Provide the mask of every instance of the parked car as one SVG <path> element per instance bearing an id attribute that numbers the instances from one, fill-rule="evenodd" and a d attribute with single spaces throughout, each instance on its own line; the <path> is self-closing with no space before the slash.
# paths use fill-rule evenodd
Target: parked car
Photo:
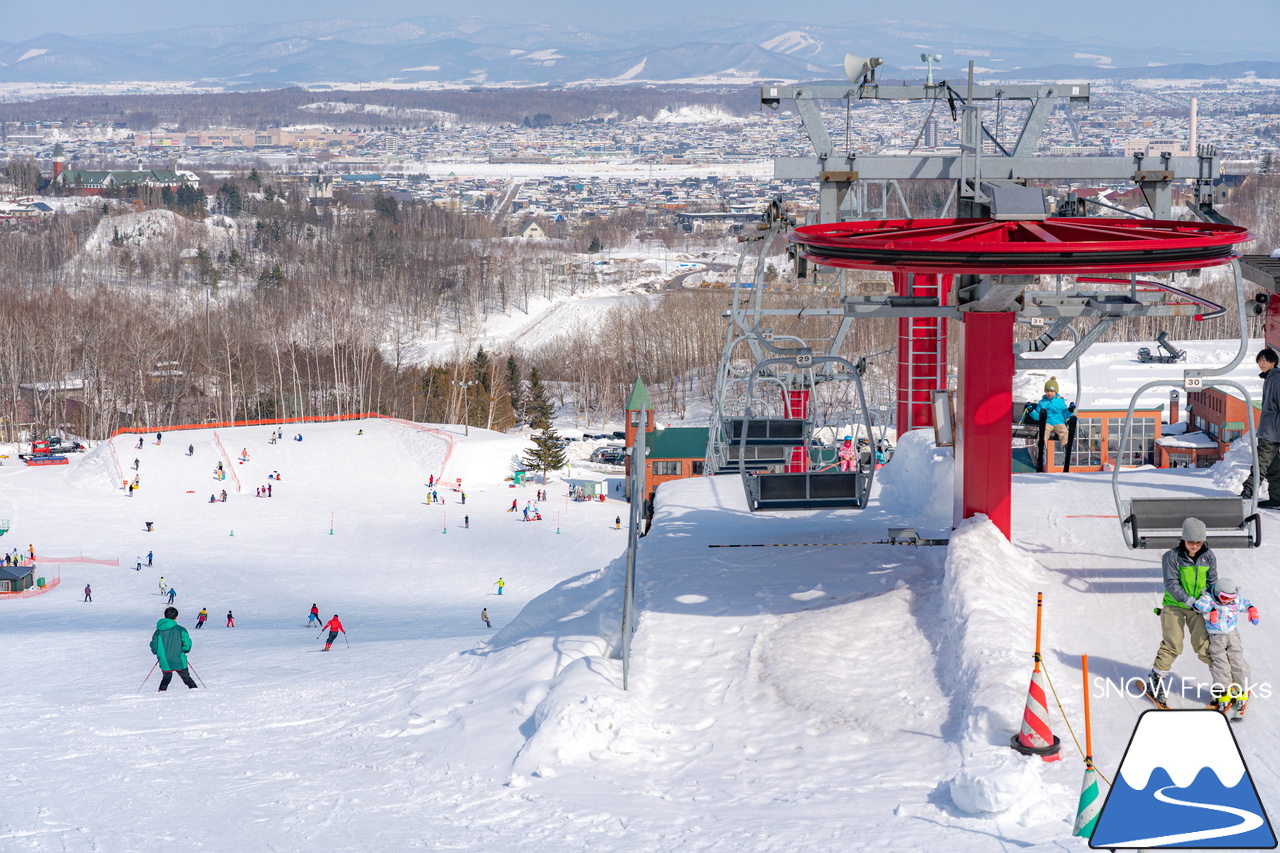
<path id="1" fill-rule="evenodd" d="M 611 435 L 612 439 L 625 440 L 626 434 L 624 431 L 614 431 Z"/>

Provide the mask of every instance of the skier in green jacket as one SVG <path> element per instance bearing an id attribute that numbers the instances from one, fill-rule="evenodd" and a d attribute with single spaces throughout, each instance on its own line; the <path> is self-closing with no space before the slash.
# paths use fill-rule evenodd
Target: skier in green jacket
<path id="1" fill-rule="evenodd" d="M 167 607 L 164 612 L 164 618 L 158 621 L 150 643 L 150 649 L 156 656 L 163 675 L 158 691 L 166 691 L 175 671 L 188 688 L 197 688 L 196 684 L 189 674 L 186 654 L 192 647 L 191 639 L 186 629 L 174 621 L 178 615 L 178 610 L 174 607 Z"/>

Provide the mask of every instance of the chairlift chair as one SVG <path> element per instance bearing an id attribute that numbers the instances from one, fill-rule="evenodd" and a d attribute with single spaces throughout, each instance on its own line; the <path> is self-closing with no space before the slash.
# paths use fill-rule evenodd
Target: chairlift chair
<path id="1" fill-rule="evenodd" d="M 1238 260 L 1233 262 L 1241 339 L 1239 350 L 1232 362 L 1223 367 L 1184 371 L 1184 380 L 1155 380 L 1142 385 L 1132 396 L 1127 412 L 1119 446 L 1120 456 L 1113 461 L 1112 491 L 1125 545 L 1131 549 L 1170 549 L 1181 540 L 1181 530 L 1186 518 L 1198 518 L 1206 524 L 1208 547 L 1220 549 L 1257 548 L 1261 543 L 1261 529 L 1257 506 L 1259 479 L 1256 428 L 1251 395 L 1242 384 L 1222 377 L 1242 363 L 1248 348 L 1248 327 L 1245 318 L 1243 284 Z M 1136 406 L 1142 394 L 1152 388 L 1164 385 L 1196 389 L 1217 386 L 1236 388 L 1242 395 L 1248 415 L 1253 487 L 1250 496 L 1144 497 L 1122 498 L 1119 486 L 1120 464 L 1128 450 Z"/>

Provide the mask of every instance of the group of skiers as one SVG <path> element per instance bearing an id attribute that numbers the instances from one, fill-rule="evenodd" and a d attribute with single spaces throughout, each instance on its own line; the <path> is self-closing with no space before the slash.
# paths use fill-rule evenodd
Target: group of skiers
<path id="1" fill-rule="evenodd" d="M 12 552 L 6 553 L 3 560 L 3 565 L 8 566 L 15 566 L 20 565 L 23 559 L 18 548 L 14 548 Z M 30 559 L 34 560 L 35 557 L 33 545 L 29 544 L 28 551 Z"/>

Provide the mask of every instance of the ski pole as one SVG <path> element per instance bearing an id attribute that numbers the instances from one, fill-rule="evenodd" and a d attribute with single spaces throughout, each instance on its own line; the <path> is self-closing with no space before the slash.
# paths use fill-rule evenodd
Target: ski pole
<path id="1" fill-rule="evenodd" d="M 140 692 L 142 688 L 153 672 L 158 664 L 158 660 L 149 671 L 148 674 L 135 692 Z"/>
<path id="2" fill-rule="evenodd" d="M 346 647 L 349 648 L 349 638 L 348 640 L 345 630 L 343 633 L 345 644 L 346 642 Z"/>
<path id="3" fill-rule="evenodd" d="M 205 686 L 203 681 L 188 660 L 188 667 L 195 676 L 200 683 L 201 687 L 204 688 Z"/>

